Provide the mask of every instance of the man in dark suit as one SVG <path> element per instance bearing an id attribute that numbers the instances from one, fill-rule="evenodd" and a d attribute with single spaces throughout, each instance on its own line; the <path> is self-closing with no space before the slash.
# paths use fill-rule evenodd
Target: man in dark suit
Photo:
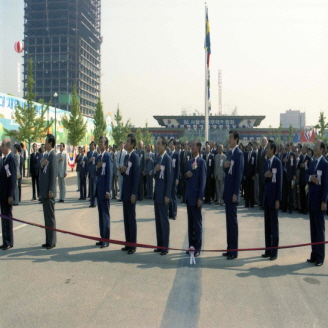
<path id="1" fill-rule="evenodd" d="M 248 152 L 245 153 L 244 160 L 244 172 L 245 194 L 245 207 L 247 208 L 249 207 L 254 208 L 255 199 L 254 198 L 254 183 L 256 171 L 256 155 L 254 151 L 253 153 L 253 146 L 252 142 L 249 142 L 248 147 Z"/>
<path id="2" fill-rule="evenodd" d="M 129 134 L 126 141 L 125 147 L 127 154 L 124 160 L 124 165 L 120 168 L 123 176 L 122 190 L 123 210 L 124 221 L 125 237 L 127 242 L 133 243 L 137 243 L 137 234 L 136 211 L 136 204 L 140 174 L 140 161 L 139 157 L 135 151 L 136 143 L 136 139 L 133 134 Z M 128 251 L 128 254 L 132 254 L 136 252 L 136 247 L 126 246 L 121 249 L 124 251 Z"/>
<path id="3" fill-rule="evenodd" d="M 97 172 L 96 193 L 99 217 L 100 237 L 106 239 L 110 239 L 110 197 L 112 173 L 112 164 L 110 155 L 104 150 L 108 147 L 108 138 L 102 135 L 99 139 L 99 150 L 101 154 L 97 157 L 96 166 Z M 106 242 L 102 242 L 100 241 L 95 244 L 102 247 L 100 248 L 104 248 L 110 245 Z"/>
<path id="4" fill-rule="evenodd" d="M 96 151 L 96 144 L 93 140 L 90 144 L 90 150 L 87 155 L 88 161 L 88 168 L 89 186 L 90 202 L 90 206 L 88 207 L 95 207 L 95 199 L 96 179 L 96 160 L 98 155 Z"/>
<path id="5" fill-rule="evenodd" d="M 204 204 L 211 204 L 212 190 L 214 175 L 214 166 L 215 168 L 214 160 L 214 156 L 211 152 L 210 144 L 208 143 L 206 146 L 206 150 L 204 155 L 201 157 L 205 160 L 206 164 L 206 179 L 205 196 L 205 200 Z"/>
<path id="6" fill-rule="evenodd" d="M 191 157 L 191 153 L 189 150 L 188 143 L 187 140 L 184 144 L 184 149 L 181 151 L 180 156 L 180 167 L 181 185 L 181 195 L 182 199 L 181 203 L 185 203 L 186 181 L 185 183 L 184 178 L 184 176 L 188 161 L 189 161 Z"/>
<path id="7" fill-rule="evenodd" d="M 282 198 L 282 162 L 275 156 L 276 150 L 276 146 L 273 140 L 269 140 L 266 148 L 267 160 L 264 167 L 263 174 L 265 183 L 263 200 L 264 202 L 264 211 L 265 243 L 265 247 L 279 247 L 279 234 L 278 211 L 280 206 L 280 202 Z M 278 249 L 273 249 L 269 250 L 266 250 L 262 257 L 272 260 L 277 259 Z"/>
<path id="8" fill-rule="evenodd" d="M 36 200 L 36 190 L 37 188 L 37 193 L 39 198 L 39 185 L 38 181 L 39 177 L 38 158 L 39 155 L 37 149 L 37 144 L 35 143 L 33 143 L 32 148 L 33 148 L 33 152 L 30 156 L 30 163 L 29 168 L 32 181 L 32 199 L 30 200 Z"/>
<path id="9" fill-rule="evenodd" d="M 177 187 L 179 182 L 180 166 L 180 160 L 179 155 L 176 150 L 176 141 L 173 139 L 171 139 L 169 144 L 170 152 L 170 156 L 172 160 L 172 186 L 171 197 L 169 205 L 169 218 L 176 220 L 177 214 Z"/>
<path id="10" fill-rule="evenodd" d="M 58 175 L 58 161 L 54 147 L 55 147 L 55 137 L 51 134 L 47 134 L 45 145 L 47 153 L 46 160 L 44 157 L 41 163 L 40 182 L 40 194 L 43 206 L 45 226 L 52 228 L 56 228 L 55 213 L 55 202 L 57 186 L 56 185 L 56 179 Z M 46 243 L 41 246 L 49 249 L 53 249 L 56 245 L 56 232 L 50 229 L 46 229 Z"/>
<path id="11" fill-rule="evenodd" d="M 77 191 L 80 191 L 80 176 L 79 172 L 80 168 L 81 152 L 81 146 L 78 147 L 78 152 L 75 159 L 76 168 L 77 178 L 77 189 L 78 187 Z"/>
<path id="12" fill-rule="evenodd" d="M 266 147 L 268 142 L 266 137 L 262 137 L 262 145 L 260 149 L 258 151 L 258 155 L 257 172 L 259 179 L 259 209 L 264 209 L 263 204 L 264 181 L 264 178 L 262 174 L 266 160 Z"/>
<path id="13" fill-rule="evenodd" d="M 186 198 L 188 221 L 188 233 L 189 247 L 193 246 L 195 249 L 195 257 L 199 256 L 202 244 L 202 215 L 201 211 L 206 183 L 207 178 L 206 177 L 207 166 L 205 160 L 201 158 L 200 154 L 201 148 L 201 142 L 195 140 L 192 144 L 192 154 L 193 158 L 188 161 L 185 174 L 186 184 Z"/>
<path id="14" fill-rule="evenodd" d="M 1 214 L 8 217 L 12 217 L 12 206 L 13 200 L 16 184 L 16 177 L 17 173 L 14 158 L 11 152 L 11 144 L 10 139 L 4 139 L 2 142 L 2 152 L 4 156 L 2 160 L 2 165 L 0 171 L 0 194 L 1 210 Z M 13 247 L 14 243 L 13 234 L 13 221 L 5 218 L 1 218 L 3 244 L 0 246 L 3 250 L 7 250 Z"/>
<path id="15" fill-rule="evenodd" d="M 140 140 L 138 144 L 138 148 L 137 153 L 139 157 L 140 163 L 140 174 L 138 192 L 138 200 L 141 201 L 143 200 L 144 196 L 144 178 L 146 162 L 145 150 L 142 148 L 144 148 L 143 141 Z"/>
<path id="16" fill-rule="evenodd" d="M 80 196 L 79 200 L 86 200 L 86 180 L 88 172 L 88 159 L 86 155 L 85 157 L 85 149 L 83 146 L 81 149 L 80 167 L 79 173 L 80 175 Z"/>
<path id="17" fill-rule="evenodd" d="M 22 179 L 24 172 L 24 157 L 22 155 L 22 150 L 21 145 L 17 145 L 18 147 L 18 151 L 20 155 L 20 177 L 18 179 L 18 184 L 19 198 L 19 202 L 21 202 L 21 191 Z"/>
<path id="18" fill-rule="evenodd" d="M 157 142 L 158 155 L 156 159 L 156 165 L 154 169 L 155 175 L 154 202 L 155 216 L 156 230 L 157 242 L 157 246 L 167 248 L 169 247 L 169 241 L 170 227 L 168 213 L 172 187 L 172 160 L 166 152 L 167 145 L 167 141 L 164 137 L 160 137 Z M 158 249 L 158 248 L 153 251 L 156 252 L 160 252 L 161 255 L 166 255 L 169 251 L 166 249 Z"/>
<path id="19" fill-rule="evenodd" d="M 292 152 L 292 143 L 287 141 L 286 148 L 286 153 L 282 156 L 283 174 L 283 189 L 282 204 L 282 208 L 283 212 L 287 212 L 287 206 L 290 214 L 291 214 L 293 209 L 293 184 L 295 187 L 296 175 L 296 165 L 297 167 L 296 157 L 294 152 Z"/>
<path id="20" fill-rule="evenodd" d="M 314 150 L 314 154 L 316 158 L 311 164 L 306 176 L 309 183 L 309 190 L 308 194 L 309 202 L 310 224 L 311 243 L 321 242 L 325 242 L 325 221 L 324 216 L 327 208 L 328 192 L 328 163 L 324 157 L 323 152 L 325 148 L 325 144 L 319 140 L 315 142 Z M 324 262 L 325 254 L 325 244 L 311 245 L 312 250 L 310 258 L 306 261 L 313 263 L 317 266 L 321 266 Z"/>
<path id="21" fill-rule="evenodd" d="M 303 145 L 305 146 L 300 145 L 302 153 L 301 155 L 300 153 L 300 159 L 298 165 L 298 169 L 300 170 L 299 179 L 300 197 L 301 213 L 306 214 L 308 214 L 308 198 L 306 192 L 306 186 L 308 181 L 306 179 L 306 173 L 310 166 L 312 161 L 311 157 L 307 154 L 307 146 Z"/>
<path id="22" fill-rule="evenodd" d="M 235 130 L 230 130 L 228 142 L 231 150 L 227 153 L 227 160 L 224 165 L 225 169 L 225 178 L 224 197 L 226 212 L 227 238 L 227 252 L 222 254 L 230 260 L 234 259 L 238 257 L 238 252 L 233 250 L 238 249 L 238 231 L 237 208 L 237 204 L 239 201 L 239 192 L 244 170 L 244 155 L 238 146 L 239 140 L 239 133 Z"/>

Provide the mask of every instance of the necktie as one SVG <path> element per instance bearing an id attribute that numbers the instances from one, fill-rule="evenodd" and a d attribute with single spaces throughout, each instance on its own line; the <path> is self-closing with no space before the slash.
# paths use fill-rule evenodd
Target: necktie
<path id="1" fill-rule="evenodd" d="M 251 152 L 249 152 L 248 161 L 250 161 L 251 156 Z"/>
<path id="2" fill-rule="evenodd" d="M 3 161 L 5 162 L 6 160 L 6 156 L 5 156 Z"/>
<path id="3" fill-rule="evenodd" d="M 318 165 L 318 160 L 313 161 L 315 162 L 315 169 L 314 171 L 315 173 Z"/>

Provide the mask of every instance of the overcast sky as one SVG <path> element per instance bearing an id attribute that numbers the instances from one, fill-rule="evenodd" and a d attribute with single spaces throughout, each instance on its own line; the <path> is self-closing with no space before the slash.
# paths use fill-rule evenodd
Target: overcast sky
<path id="1" fill-rule="evenodd" d="M 229 114 L 236 105 L 239 115 L 267 115 L 261 127 L 279 127 L 279 114 L 289 109 L 305 111 L 307 125 L 317 124 L 320 110 L 328 114 L 328 0 L 208 0 L 212 50 L 211 61 L 211 94 L 213 115 L 218 113 L 218 69 L 222 70 L 222 94 L 223 112 Z M 106 112 L 114 112 L 119 102 L 125 120 L 130 118 L 134 126 L 144 125 L 147 119 L 150 126 L 158 126 L 152 115 L 179 115 L 182 109 L 204 111 L 204 1 L 196 0 L 102 0 L 102 33 L 104 40 L 102 47 L 102 98 Z M 0 69 L 1 73 L 0 92 L 17 94 L 17 65 L 22 59 L 13 49 L 14 42 L 23 39 L 23 28 L 24 0 L 0 0 Z"/>

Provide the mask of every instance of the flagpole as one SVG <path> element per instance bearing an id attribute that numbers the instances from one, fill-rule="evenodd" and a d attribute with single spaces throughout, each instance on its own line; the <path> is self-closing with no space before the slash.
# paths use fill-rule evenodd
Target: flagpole
<path id="1" fill-rule="evenodd" d="M 209 141 L 208 136 L 209 138 L 208 132 L 209 122 L 208 103 L 208 89 L 207 91 L 208 85 L 208 77 L 207 58 L 207 49 L 205 45 L 204 49 L 205 47 L 205 141 Z M 206 22 L 207 6 L 205 2 L 205 43 L 206 41 L 206 37 L 207 29 L 206 31 L 207 26 Z"/>

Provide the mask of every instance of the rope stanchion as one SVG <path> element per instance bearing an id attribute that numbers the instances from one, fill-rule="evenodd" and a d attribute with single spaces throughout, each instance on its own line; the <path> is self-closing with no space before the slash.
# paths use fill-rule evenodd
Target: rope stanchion
<path id="1" fill-rule="evenodd" d="M 169 247 L 169 248 L 146 244 L 134 243 L 123 241 L 111 239 L 106 239 L 99 237 L 90 236 L 69 231 L 53 228 L 23 220 L 15 218 L 8 217 L 4 215 L 0 214 L 0 217 L 10 220 L 41 228 L 46 229 L 52 230 L 60 233 L 67 234 L 78 237 L 108 243 L 127 246 L 144 248 L 155 249 L 164 249 L 176 251 L 190 251 L 189 247 L 185 249 L 177 248 L 173 248 Z M 323 242 L 309 243 L 297 244 L 293 245 L 289 245 L 274 247 L 261 247 L 253 248 L 231 249 L 230 250 L 224 249 L 209 250 L 203 249 L 198 251 L 205 252 L 224 252 L 231 251 L 229 252 L 236 251 L 257 251 L 264 250 L 281 249 L 294 248 L 308 246 L 324 244 L 328 243 L 328 241 L 321 241 Z"/>

